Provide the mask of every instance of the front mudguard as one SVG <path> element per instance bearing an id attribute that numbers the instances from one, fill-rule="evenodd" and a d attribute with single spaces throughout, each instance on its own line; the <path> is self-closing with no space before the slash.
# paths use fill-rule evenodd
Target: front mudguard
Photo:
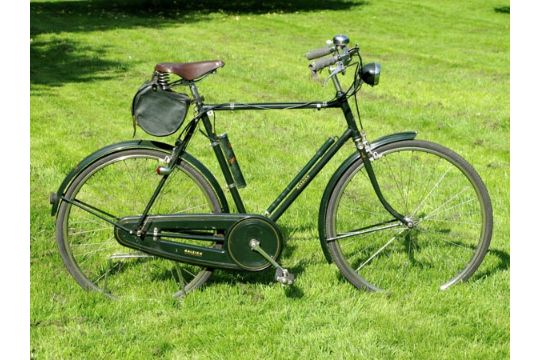
<path id="1" fill-rule="evenodd" d="M 68 174 L 56 192 L 51 194 L 50 202 L 52 206 L 51 215 L 54 216 L 57 214 L 58 208 L 67 189 L 74 179 L 90 165 L 106 156 L 123 150 L 134 149 L 146 149 L 157 150 L 166 153 L 172 153 L 173 146 L 162 142 L 143 140 L 132 140 L 110 145 L 96 151 L 85 158 Z M 204 165 L 191 155 L 185 152 L 181 157 L 182 161 L 186 161 L 201 173 L 210 183 L 219 199 L 222 212 L 228 213 L 229 211 L 227 200 L 218 182 L 210 171 Z"/>
<path id="2" fill-rule="evenodd" d="M 360 157 L 359 152 L 355 152 L 342 163 L 329 181 L 323 194 L 320 205 L 318 224 L 319 237 L 322 249 L 326 259 L 330 264 L 332 260 L 327 247 L 326 238 L 326 232 L 325 215 L 327 210 L 330 197 L 335 187 L 339 180 L 351 165 L 357 161 Z M 371 150 L 375 151 L 379 148 L 385 145 L 396 142 L 415 139 L 417 134 L 416 132 L 408 131 L 384 136 L 371 143 Z"/>

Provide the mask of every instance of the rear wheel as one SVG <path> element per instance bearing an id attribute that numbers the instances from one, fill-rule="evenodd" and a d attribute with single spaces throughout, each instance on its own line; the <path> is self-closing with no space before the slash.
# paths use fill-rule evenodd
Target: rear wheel
<path id="1" fill-rule="evenodd" d="M 62 258 L 69 272 L 83 288 L 98 291 L 110 297 L 140 299 L 171 297 L 179 297 L 199 287 L 206 282 L 212 273 L 211 269 L 181 263 L 157 257 L 122 246 L 115 239 L 113 225 L 66 201 L 62 201 L 57 218 L 56 229 L 57 241 Z M 155 150 L 141 149 L 131 149 L 115 153 L 97 161 L 75 178 L 66 191 L 65 198 L 71 201 L 80 201 L 96 209 L 112 221 L 126 216 L 141 215 L 161 177 L 156 174 L 156 168 L 165 164 L 167 153 Z M 150 212 L 152 214 L 197 213 L 220 213 L 220 203 L 210 184 L 199 172 L 183 160 L 170 175 Z M 222 245 L 210 242 L 180 240 L 202 246 L 217 247 Z M 174 241 L 179 239 L 166 239 Z"/>
<path id="2" fill-rule="evenodd" d="M 474 169 L 459 155 L 439 145 L 422 141 L 404 141 L 384 146 L 377 150 L 380 158 L 371 162 L 384 197 L 396 210 L 411 220 L 411 228 L 403 225 L 392 217 L 382 206 L 375 193 L 360 159 L 349 167 L 337 182 L 331 193 L 325 215 L 325 237 L 329 254 L 345 278 L 356 287 L 371 290 L 389 289 L 403 287 L 412 288 L 421 284 L 435 284 L 441 289 L 445 289 L 459 282 L 467 280 L 476 270 L 482 261 L 489 247 L 492 231 L 492 211 L 490 199 L 484 184 Z"/>

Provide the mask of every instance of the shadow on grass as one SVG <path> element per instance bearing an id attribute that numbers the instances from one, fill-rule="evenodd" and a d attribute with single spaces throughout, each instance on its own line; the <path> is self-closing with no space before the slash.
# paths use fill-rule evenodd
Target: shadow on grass
<path id="1" fill-rule="evenodd" d="M 498 258 L 498 264 L 490 269 L 478 272 L 477 272 L 472 276 L 471 281 L 477 280 L 491 276 L 495 273 L 501 271 L 507 271 L 510 267 L 510 255 L 506 252 L 501 250 L 495 249 L 489 249 L 486 256 L 493 255 Z"/>
<path id="2" fill-rule="evenodd" d="M 472 282 L 481 280 L 492 276 L 499 271 L 505 271 L 509 269 L 510 265 L 510 255 L 504 251 L 496 249 L 488 249 L 483 262 L 484 262 L 487 257 L 494 256 L 498 258 L 497 262 L 494 266 L 490 266 L 488 269 L 474 272 L 468 281 Z M 415 248 L 413 252 L 407 250 L 411 240 L 406 236 L 403 243 L 404 249 L 407 253 L 408 259 L 411 266 L 421 270 L 425 267 L 430 267 L 430 265 L 417 261 L 412 254 L 420 249 L 417 244 L 410 244 L 413 246 L 409 249 Z M 370 255 L 374 253 L 377 246 L 367 252 L 366 256 L 357 259 L 351 265 L 352 268 L 356 268 L 366 261 Z M 476 247 L 456 241 L 455 244 L 461 247 L 470 249 L 474 251 Z M 346 283 L 347 281 L 343 277 L 341 273 L 337 271 L 336 276 L 340 282 Z M 381 257 L 390 257 L 392 254 L 386 251 L 378 255 Z M 482 262 L 480 265 L 480 269 L 482 269 Z M 446 281 L 450 280 L 449 277 Z"/>
<path id="3" fill-rule="evenodd" d="M 500 7 L 495 7 L 494 10 L 495 12 L 500 13 L 510 14 L 510 6 L 498 6 Z"/>
<path id="4" fill-rule="evenodd" d="M 275 270 L 271 267 L 259 272 L 223 271 L 215 271 L 206 286 L 212 286 L 213 283 L 226 283 L 239 286 L 263 284 L 267 286 L 281 286 L 283 285 L 278 284 L 274 278 Z M 304 292 L 294 284 L 287 286 L 283 286 L 283 288 L 285 296 L 289 298 L 301 298 L 304 296 Z M 304 262 L 301 262 L 292 267 L 286 266 L 286 267 L 296 278 L 304 272 L 305 268 Z"/>
<path id="5" fill-rule="evenodd" d="M 82 45 L 72 40 L 60 39 L 56 39 L 49 41 L 32 41 L 30 51 L 31 64 L 30 68 L 31 84 L 36 85 L 41 84 L 53 87 L 72 82 L 80 82 L 94 80 L 105 80 L 112 77 L 109 75 L 104 75 L 103 71 L 115 68 L 123 71 L 127 69 L 125 64 L 118 62 L 106 60 L 102 58 L 106 53 L 106 48 L 96 48 Z M 37 91 L 38 95 L 42 92 Z"/>
<path id="6" fill-rule="evenodd" d="M 42 33 L 77 32 L 125 28 L 137 26 L 148 27 L 158 27 L 173 24 L 195 22 L 205 20 L 210 13 L 241 14 L 286 13 L 328 10 L 346 10 L 356 6 L 367 5 L 366 1 L 338 0 L 279 0 L 271 1 L 249 0 L 234 0 L 230 1 L 212 0 L 115 0 L 111 1 L 103 0 L 76 1 L 42 2 L 30 4 L 31 22 L 31 27 L 30 31 L 32 36 Z"/>
<path id="7" fill-rule="evenodd" d="M 59 86 L 65 83 L 108 79 L 113 76 L 102 73 L 118 68 L 118 75 L 129 69 L 127 64 L 103 59 L 108 51 L 106 47 L 97 48 L 84 45 L 72 40 L 68 40 L 60 33 L 73 33 L 138 27 L 145 28 L 157 28 L 179 24 L 203 21 L 212 13 L 238 14 L 288 13 L 327 10 L 346 10 L 356 6 L 365 5 L 365 1 L 341 0 L 300 0 L 296 1 L 284 0 L 269 1 L 245 0 L 220 1 L 216 0 L 92 0 L 84 1 L 58 1 L 31 3 L 30 8 L 31 21 L 30 32 L 32 39 L 30 44 L 31 60 L 31 85 Z M 52 34 L 53 40 L 35 39 L 39 34 Z M 33 94 L 39 95 L 47 90 L 43 88 L 32 88 Z"/>

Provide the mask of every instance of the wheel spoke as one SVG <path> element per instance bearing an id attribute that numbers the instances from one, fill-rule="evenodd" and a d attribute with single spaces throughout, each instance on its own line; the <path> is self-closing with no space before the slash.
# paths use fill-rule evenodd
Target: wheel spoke
<path id="1" fill-rule="evenodd" d="M 436 215 L 439 214 L 442 210 L 447 211 L 458 207 L 462 207 L 462 206 L 471 202 L 475 200 L 476 199 L 470 199 L 466 201 L 464 201 L 458 204 L 445 209 L 444 207 L 451 202 L 464 191 L 467 189 L 463 189 L 460 193 L 456 194 L 442 204 L 424 217 L 420 219 L 420 222 L 424 220 L 432 218 Z"/>
<path id="2" fill-rule="evenodd" d="M 411 189 L 411 182 L 413 178 L 412 174 L 413 172 L 412 170 L 407 174 L 409 174 L 406 189 L 407 189 L 407 193 L 406 200 L 407 200 L 406 205 L 406 209 L 407 213 L 409 212 L 409 208 L 410 204 L 408 202 Z M 410 151 L 409 162 L 409 169 L 414 169 L 413 168 L 413 163 L 414 165 L 413 158 L 413 153 L 414 152 Z"/>
<path id="3" fill-rule="evenodd" d="M 109 266 L 109 267 L 104 273 L 100 275 L 92 281 L 95 283 L 97 283 L 103 278 L 107 278 L 109 274 L 110 274 L 114 267 L 115 266 L 121 263 L 116 263 L 113 267 Z"/>
<path id="4" fill-rule="evenodd" d="M 423 233 L 427 233 L 436 235 L 436 236 L 432 238 L 430 237 L 431 240 L 439 240 L 457 247 L 463 248 L 468 250 L 475 251 L 475 249 L 472 245 L 468 245 L 445 239 L 445 237 L 452 238 L 450 239 L 455 239 L 457 234 L 454 232 L 450 233 L 446 233 L 439 231 L 431 229 L 427 229 L 422 227 L 421 230 Z"/>
<path id="5" fill-rule="evenodd" d="M 439 188 L 440 185 L 443 180 L 447 175 L 452 168 L 450 165 L 448 168 L 439 179 L 429 192 L 422 200 L 415 210 L 412 212 L 414 217 L 414 215 L 415 215 L 421 210 L 423 206 L 425 201 L 429 198 L 434 191 Z"/>
<path id="6" fill-rule="evenodd" d="M 393 180 L 399 193 L 402 200 L 405 205 L 406 212 L 408 212 L 407 205 L 407 199 L 404 193 L 404 190 L 401 182 L 398 181 L 394 170 L 390 171 L 389 172 L 389 173 Z M 400 165 L 397 169 L 398 170 L 402 170 Z M 402 175 L 402 171 L 400 171 L 400 179 L 402 178 L 401 173 Z M 396 169 L 396 167 L 392 167 L 392 169 Z M 387 159 L 382 158 L 386 161 Z"/>
<path id="7" fill-rule="evenodd" d="M 422 223 L 427 222 L 450 222 L 456 224 L 468 225 L 481 226 L 481 223 L 477 222 L 460 221 L 445 219 L 438 219 L 430 217 L 431 218 L 423 218 L 421 222 L 420 220 L 419 223 L 422 222 Z"/>
<path id="8" fill-rule="evenodd" d="M 96 229 L 87 230 L 75 232 L 71 232 L 70 235 L 74 236 L 77 235 L 89 233 L 93 233 L 106 230 L 111 230 L 111 229 L 110 225 L 109 227 L 105 227 Z"/>
<path id="9" fill-rule="evenodd" d="M 72 247 L 86 247 L 90 246 L 90 247 L 102 245 L 106 245 L 104 241 L 99 241 L 101 242 L 84 243 L 78 244 L 73 244 Z"/>
<path id="10" fill-rule="evenodd" d="M 405 229 L 404 229 L 394 236 L 389 240 L 381 247 L 374 253 L 365 261 L 355 270 L 357 272 L 370 262 L 377 256 L 393 242 L 398 238 L 396 237 L 405 231 Z"/>
<path id="11" fill-rule="evenodd" d="M 79 253 L 77 255 L 85 258 L 84 260 L 79 263 L 82 264 L 90 258 L 89 255 L 99 253 L 107 249 L 110 249 L 116 247 L 115 244 L 108 244 L 110 245 L 105 245 L 97 249 L 90 251 Z"/>

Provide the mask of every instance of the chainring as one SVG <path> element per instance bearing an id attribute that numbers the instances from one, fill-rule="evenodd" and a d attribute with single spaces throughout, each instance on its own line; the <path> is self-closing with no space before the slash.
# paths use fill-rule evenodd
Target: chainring
<path id="1" fill-rule="evenodd" d="M 233 225 L 226 234 L 225 247 L 228 251 L 230 257 L 235 262 L 243 269 L 251 271 L 259 271 L 267 268 L 271 265 L 269 261 L 251 248 L 250 241 L 254 239 L 259 242 L 259 246 L 276 261 L 281 253 L 283 241 L 283 237 L 280 229 L 274 222 L 267 218 L 261 216 L 255 215 L 240 220 Z"/>

